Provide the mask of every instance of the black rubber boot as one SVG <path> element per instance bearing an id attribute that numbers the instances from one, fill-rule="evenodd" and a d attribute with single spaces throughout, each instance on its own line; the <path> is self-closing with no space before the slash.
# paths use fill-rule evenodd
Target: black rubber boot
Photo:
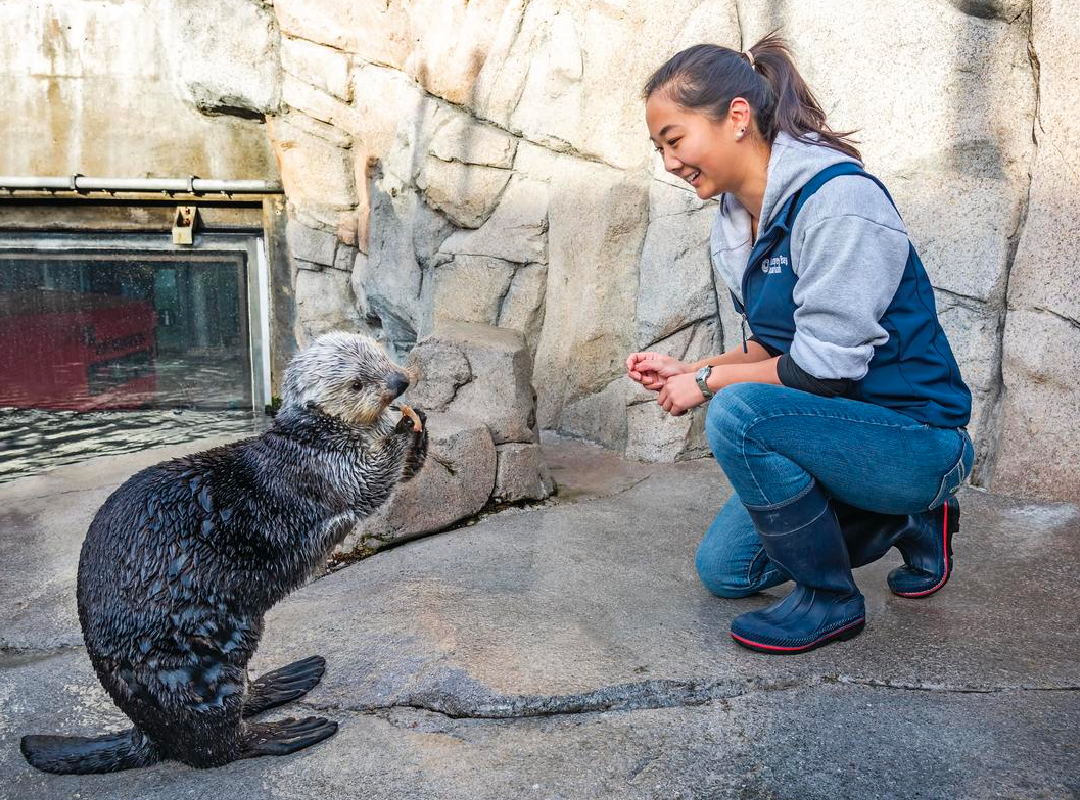
<path id="1" fill-rule="evenodd" d="M 909 526 L 911 519 L 910 515 L 894 515 L 875 512 L 848 505 L 833 499 L 832 504 L 838 518 L 848 551 L 850 564 L 853 569 L 875 562 L 885 555 L 893 548 Z"/>
<path id="2" fill-rule="evenodd" d="M 949 579 L 954 568 L 952 549 L 952 538 L 959 528 L 960 511 L 958 502 L 955 497 L 949 497 L 943 505 L 931 511 L 908 517 L 907 523 L 896 542 L 906 564 L 891 571 L 887 579 L 890 588 L 895 595 L 906 598 L 918 598 L 930 596 L 941 589 Z"/>
<path id="3" fill-rule="evenodd" d="M 848 551 L 851 567 L 855 568 L 874 562 L 883 556 L 894 546 L 901 550 L 906 566 L 893 570 L 888 577 L 889 588 L 898 596 L 912 598 L 929 596 L 943 587 L 949 578 L 953 567 L 951 541 L 959 526 L 959 506 L 956 498 L 950 497 L 945 504 L 933 510 L 913 515 L 891 515 L 868 511 L 833 501 Z"/>
<path id="4" fill-rule="evenodd" d="M 832 642 L 852 638 L 862 630 L 865 620 L 864 601 L 853 580 L 842 533 L 829 499 L 815 482 L 800 498 L 779 508 L 762 511 L 747 507 L 769 557 L 795 581 L 796 587 L 787 597 L 762 610 L 740 615 L 732 621 L 731 636 L 742 646 L 762 652 L 784 654 L 804 652 Z"/>

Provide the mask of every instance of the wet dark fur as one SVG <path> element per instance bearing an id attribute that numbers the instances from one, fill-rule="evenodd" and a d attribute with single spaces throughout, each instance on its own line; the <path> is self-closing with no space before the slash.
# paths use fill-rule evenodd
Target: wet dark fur
<path id="1" fill-rule="evenodd" d="M 302 404 L 287 402 L 269 430 L 259 437 L 155 465 L 133 476 L 108 498 L 93 520 L 83 546 L 78 575 L 78 605 L 87 651 L 103 687 L 135 724 L 133 731 L 96 738 L 28 736 L 21 743 L 29 762 L 51 773 L 110 772 L 170 758 L 203 768 L 246 757 L 291 752 L 333 735 L 337 724 L 321 718 L 254 724 L 244 718 L 302 695 L 319 681 L 325 663 L 317 657 L 293 664 L 249 684 L 245 668 L 261 639 L 265 612 L 308 577 L 357 521 L 380 507 L 398 483 L 417 474 L 426 456 L 427 431 L 417 433 L 387 405 L 401 391 L 400 370 L 387 360 L 374 370 L 366 363 L 365 391 L 376 373 L 382 376 L 376 399 L 378 415 L 362 426 L 328 413 L 307 390 Z M 311 389 L 293 369 L 292 381 Z"/>

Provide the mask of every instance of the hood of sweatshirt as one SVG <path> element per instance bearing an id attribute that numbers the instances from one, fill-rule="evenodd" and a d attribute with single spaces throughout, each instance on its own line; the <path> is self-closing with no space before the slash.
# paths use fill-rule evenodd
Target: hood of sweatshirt
<path id="1" fill-rule="evenodd" d="M 817 173 L 835 164 L 848 162 L 860 163 L 855 159 L 833 148 L 811 141 L 802 141 L 781 131 L 773 142 L 767 173 L 766 186 L 757 233 L 762 234 L 786 201 Z M 714 267 L 727 286 L 742 300 L 741 283 L 752 248 L 750 214 L 731 193 L 721 195 L 717 214 L 713 224 L 710 242 L 710 250 Z"/>

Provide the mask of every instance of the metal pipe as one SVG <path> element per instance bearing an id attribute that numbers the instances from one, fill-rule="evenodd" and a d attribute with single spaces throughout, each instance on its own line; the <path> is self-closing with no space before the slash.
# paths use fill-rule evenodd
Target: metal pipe
<path id="1" fill-rule="evenodd" d="M 249 193 L 268 194 L 279 194 L 283 192 L 281 184 L 277 182 L 258 180 L 225 180 L 203 179 L 192 176 L 185 178 L 111 178 L 89 177 L 77 174 L 67 177 L 32 177 L 0 176 L 0 190 L 59 191 L 153 192 L 233 194 Z"/>

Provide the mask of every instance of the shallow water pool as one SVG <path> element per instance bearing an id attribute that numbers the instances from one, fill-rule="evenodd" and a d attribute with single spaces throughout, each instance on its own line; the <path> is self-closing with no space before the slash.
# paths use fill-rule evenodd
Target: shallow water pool
<path id="1" fill-rule="evenodd" d="M 77 412 L 30 409 L 0 408 L 0 482 L 41 473 L 61 465 L 74 463 L 101 456 L 135 452 L 154 447 L 179 444 L 213 436 L 259 434 L 269 426 L 271 417 L 247 411 L 198 411 L 186 410 Z"/>

